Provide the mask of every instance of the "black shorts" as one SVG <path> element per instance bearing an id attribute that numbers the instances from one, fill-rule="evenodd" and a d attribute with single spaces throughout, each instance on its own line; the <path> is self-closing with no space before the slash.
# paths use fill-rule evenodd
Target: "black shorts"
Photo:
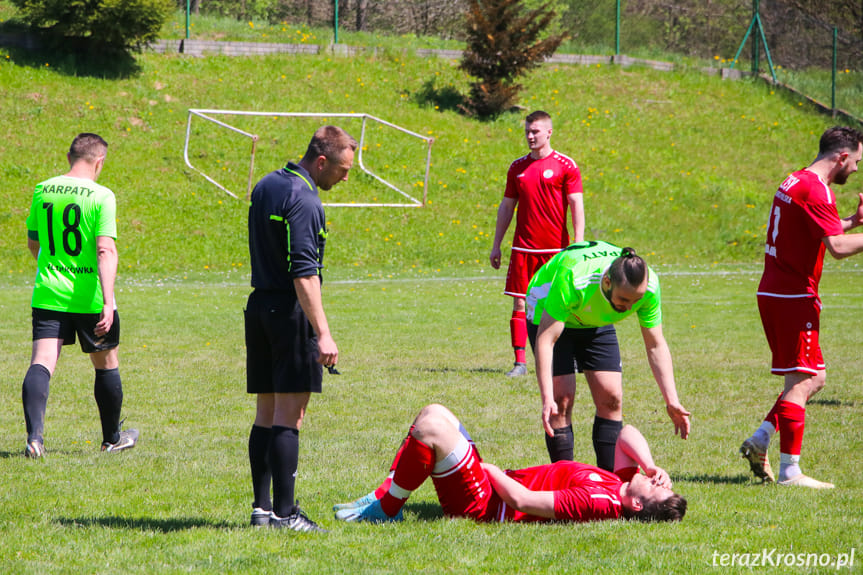
<path id="1" fill-rule="evenodd" d="M 120 331 L 120 322 L 118 312 L 114 309 L 113 324 L 108 333 L 101 337 L 95 337 L 95 326 L 100 321 L 101 313 L 88 314 L 64 312 L 37 308 L 32 308 L 32 339 L 35 341 L 39 339 L 54 338 L 61 339 L 64 345 L 72 345 L 76 343 L 76 334 L 80 341 L 81 350 L 85 353 L 91 353 L 105 351 L 115 348 L 119 345 Z"/>
<path id="2" fill-rule="evenodd" d="M 247 392 L 255 394 L 262 393 L 300 393 L 307 392 L 320 393 L 322 389 L 322 365 L 317 362 L 319 355 L 318 340 L 296 297 L 290 293 L 254 290 L 250 295 L 244 312 L 247 361 Z"/>
<path id="3" fill-rule="evenodd" d="M 555 344 L 553 355 L 553 376 L 568 375 L 576 372 L 595 371 L 622 372 L 620 352 L 615 329 L 613 325 L 609 325 L 596 328 L 585 328 L 581 329 L 565 328 Z M 534 353 L 538 326 L 529 321 L 527 325 L 529 339 Z"/>

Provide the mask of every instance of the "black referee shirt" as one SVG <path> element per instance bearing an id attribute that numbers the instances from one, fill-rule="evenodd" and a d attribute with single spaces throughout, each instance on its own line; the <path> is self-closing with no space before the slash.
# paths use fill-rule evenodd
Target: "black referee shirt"
<path id="1" fill-rule="evenodd" d="M 251 285 L 256 289 L 287 291 L 295 295 L 293 282 L 295 278 L 320 274 L 327 234 L 324 210 L 315 185 L 307 171 L 298 165 L 290 162 L 285 168 L 270 173 L 259 181 L 252 192 L 248 219 L 249 245 L 252 273 Z"/>

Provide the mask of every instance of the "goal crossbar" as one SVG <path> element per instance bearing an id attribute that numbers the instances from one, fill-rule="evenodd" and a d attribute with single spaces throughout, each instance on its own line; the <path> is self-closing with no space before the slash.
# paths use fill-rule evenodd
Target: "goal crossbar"
<path id="1" fill-rule="evenodd" d="M 327 203 L 323 205 L 339 207 L 422 207 L 426 204 L 431 160 L 431 149 L 434 139 L 419 134 L 387 121 L 365 113 L 310 113 L 264 112 L 209 109 L 189 109 L 184 150 L 184 159 L 187 166 L 202 176 L 211 183 L 234 198 L 240 197 L 199 168 L 193 165 L 189 156 L 192 120 L 196 116 L 251 139 L 251 147 L 246 199 L 250 198 L 253 182 L 254 165 L 257 143 L 260 136 L 245 131 L 237 127 L 212 117 L 216 115 L 231 116 L 288 117 L 327 118 L 336 117 L 362 119 L 362 127 L 356 160 L 360 169 L 380 183 L 404 197 L 408 201 L 400 203 Z M 366 126 L 370 120 L 426 142 L 426 162 L 422 198 L 416 198 L 367 168 L 363 161 L 363 151 L 366 133 Z"/>

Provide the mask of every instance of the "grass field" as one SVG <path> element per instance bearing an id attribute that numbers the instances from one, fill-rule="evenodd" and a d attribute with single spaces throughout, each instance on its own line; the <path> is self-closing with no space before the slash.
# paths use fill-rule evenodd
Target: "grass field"
<path id="1" fill-rule="evenodd" d="M 859 550 L 861 530 L 859 452 L 861 332 L 854 317 L 862 304 L 858 270 L 831 271 L 824 279 L 824 341 L 831 367 L 829 385 L 810 406 L 803 466 L 815 476 L 837 482 L 835 492 L 815 493 L 754 484 L 736 450 L 775 396 L 779 380 L 767 374 L 768 352 L 758 323 L 753 294 L 758 275 L 755 267 L 663 273 L 666 331 L 674 356 L 681 399 L 693 413 L 693 435 L 685 442 L 675 437 L 648 369 L 634 321 L 619 325 L 625 366 L 625 418 L 643 431 L 690 505 L 686 519 L 679 525 L 648 525 L 624 522 L 583 525 L 484 525 L 442 518 L 431 485 L 421 487 L 407 505 L 405 524 L 381 526 L 339 524 L 332 519 L 331 504 L 361 495 L 377 484 L 416 410 L 430 401 L 443 402 L 461 416 L 488 460 L 510 468 L 538 463 L 546 459 L 539 423 L 539 405 L 533 377 L 507 381 L 501 371 L 509 362 L 506 300 L 499 294 L 502 277 L 452 277 L 440 279 L 333 281 L 326 286 L 326 302 L 342 353 L 341 376 L 326 376 L 324 394 L 313 399 L 303 432 L 298 495 L 307 512 L 332 532 L 311 537 L 248 529 L 250 495 L 245 445 L 253 404 L 245 394 L 241 311 L 248 287 L 229 278 L 216 282 L 125 282 L 119 294 L 124 324 L 122 356 L 128 424 L 143 430 L 139 447 L 117 455 L 99 454 L 96 412 L 90 393 L 91 371 L 83 354 L 69 348 L 54 379 L 47 420 L 47 458 L 36 463 L 20 456 L 24 433 L 17 394 L 26 365 L 28 289 L 0 290 L 7 398 L 0 408 L 2 501 L 0 569 L 3 573 L 306 572 L 324 573 L 485 572 L 493 573 L 602 572 L 706 573 L 714 570 L 714 553 L 812 553 L 837 555 Z M 576 459 L 592 461 L 590 397 L 581 386 L 576 409 Z"/>
<path id="2" fill-rule="evenodd" d="M 707 573 L 725 553 L 811 553 L 835 558 L 861 548 L 863 492 L 860 473 L 861 337 L 860 259 L 828 263 L 823 284 L 823 341 L 830 367 L 827 387 L 810 406 L 803 465 L 814 476 L 837 483 L 834 493 L 787 491 L 753 484 L 735 450 L 774 400 L 780 382 L 766 373 L 769 359 L 754 301 L 767 210 L 777 182 L 812 159 L 820 132 L 833 122 L 804 103 L 757 83 L 729 82 L 695 73 L 600 67 L 544 66 L 526 81 L 521 106 L 547 109 L 555 117 L 554 145 L 577 160 L 584 175 L 588 236 L 636 247 L 662 274 L 666 333 L 674 356 L 681 400 L 693 413 L 693 436 L 685 442 L 673 436 L 633 321 L 619 326 L 625 365 L 625 418 L 643 431 L 691 506 L 680 525 L 643 525 L 624 522 L 569 526 L 479 525 L 442 519 L 429 485 L 410 499 L 406 524 L 380 527 L 335 524 L 330 507 L 375 487 L 414 414 L 427 402 L 442 401 L 462 417 L 488 460 L 509 468 L 545 462 L 536 385 L 531 377 L 510 382 L 501 375 L 510 363 L 507 298 L 501 295 L 504 272 L 491 270 L 486 262 L 507 164 L 524 153 L 521 111 L 484 124 L 455 113 L 451 96 L 468 82 L 451 62 L 384 51 L 372 58 L 322 56 L 242 58 L 142 55 L 137 74 L 116 81 L 78 74 L 73 61 L 0 51 L 0 106 L 5 111 L 0 149 L 0 314 L 0 356 L 6 401 L 0 403 L 0 573 L 510 572 Z M 244 204 L 215 189 L 181 161 L 188 109 L 193 107 L 271 111 L 366 112 L 435 138 L 428 206 L 419 209 L 331 208 L 324 301 L 341 353 L 341 376 L 326 376 L 324 393 L 313 400 L 303 433 L 298 495 L 303 507 L 332 532 L 318 538 L 247 529 L 251 500 L 245 447 L 254 404 L 244 392 L 243 305 L 249 290 Z M 25 247 L 24 223 L 34 183 L 64 169 L 64 153 L 75 132 L 99 131 L 112 144 L 101 182 L 117 191 L 120 263 L 118 298 L 123 320 L 122 367 L 127 423 L 143 432 L 138 448 L 115 456 L 100 454 L 90 364 L 80 352 L 67 348 L 51 386 L 44 462 L 24 460 L 20 388 L 29 355 L 29 297 L 34 267 Z M 226 133 L 195 127 L 194 160 L 241 188 L 248 177 L 248 144 Z M 254 178 L 303 153 L 311 125 L 261 119 L 244 126 L 262 135 Z M 368 134 L 368 163 L 417 191 L 418 167 L 409 145 L 383 130 Z M 355 174 L 324 199 L 390 200 L 374 180 Z M 577 399 L 576 458 L 591 462 L 589 398 L 582 388 Z M 853 211 L 863 180 L 859 174 L 838 191 L 841 214 Z M 819 573 L 837 570 L 823 565 L 793 571 Z"/>

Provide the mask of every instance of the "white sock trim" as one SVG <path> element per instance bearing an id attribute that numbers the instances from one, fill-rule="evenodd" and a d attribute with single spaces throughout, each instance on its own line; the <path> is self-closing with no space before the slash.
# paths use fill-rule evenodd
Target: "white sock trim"
<path id="1" fill-rule="evenodd" d="M 407 490 L 397 485 L 396 483 L 392 482 L 388 491 L 389 494 L 398 499 L 407 499 L 411 495 L 412 491 Z"/>
<path id="2" fill-rule="evenodd" d="M 471 449 L 467 438 L 463 435 L 461 435 L 456 445 L 451 453 L 435 464 L 432 473 L 434 475 L 444 475 L 457 469 L 465 460 Z"/>
<path id="3" fill-rule="evenodd" d="M 800 459 L 800 454 L 794 455 L 790 454 L 780 453 L 780 465 L 799 465 Z"/>

